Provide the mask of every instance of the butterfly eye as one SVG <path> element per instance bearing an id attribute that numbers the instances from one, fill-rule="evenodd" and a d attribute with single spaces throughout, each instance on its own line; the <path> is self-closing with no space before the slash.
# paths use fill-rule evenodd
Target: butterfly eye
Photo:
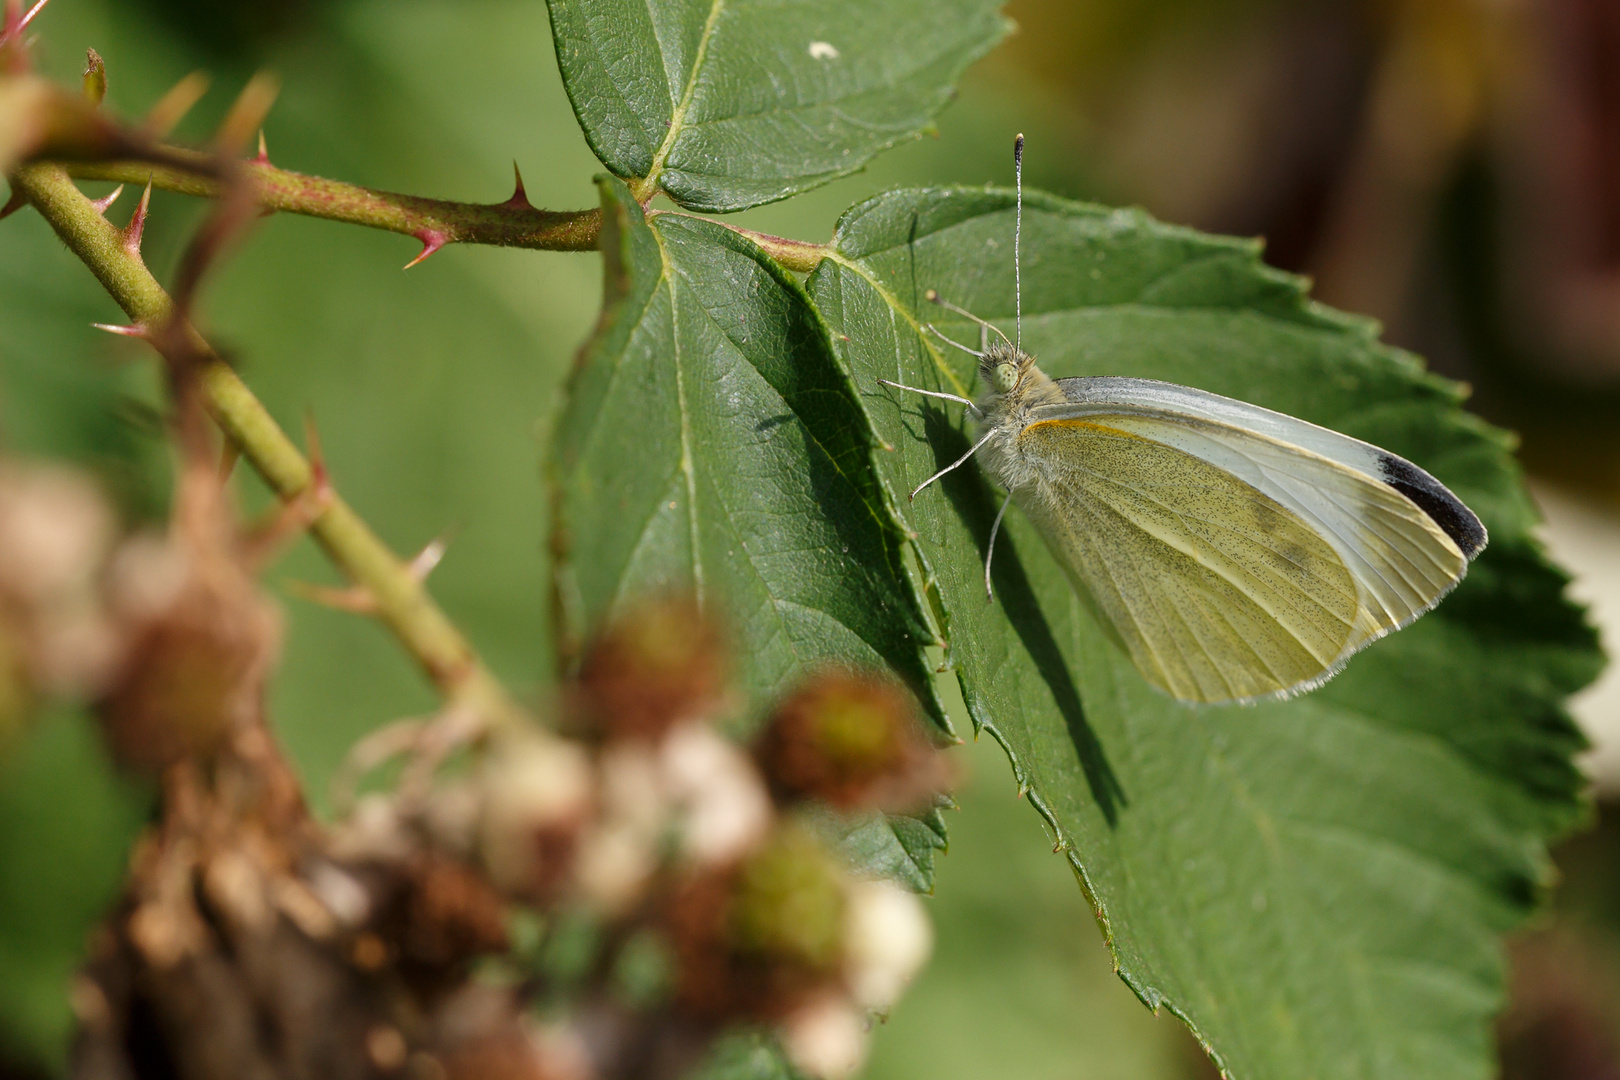
<path id="1" fill-rule="evenodd" d="M 1017 366 L 1009 362 L 999 364 L 993 369 L 992 380 L 997 391 L 1004 394 L 1011 392 L 1017 382 Z"/>

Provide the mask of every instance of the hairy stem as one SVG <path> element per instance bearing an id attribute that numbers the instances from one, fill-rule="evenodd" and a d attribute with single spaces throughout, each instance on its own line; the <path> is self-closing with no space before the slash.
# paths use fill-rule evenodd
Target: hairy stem
<path id="1" fill-rule="evenodd" d="M 377 613 L 445 696 L 474 707 L 495 724 L 504 726 L 520 719 L 521 711 L 411 571 L 346 503 L 334 494 L 311 525 L 311 533 L 341 570 L 375 599 Z M 36 163 L 18 168 L 10 178 L 68 246 L 88 267 L 135 324 L 154 328 L 165 324 L 174 309 L 172 301 L 138 256 L 125 249 L 123 232 L 108 222 L 60 166 Z M 292 499 L 308 491 L 317 478 L 311 465 L 240 378 L 192 329 L 194 346 L 210 358 L 201 380 L 210 411 L 228 438 L 282 499 Z"/>

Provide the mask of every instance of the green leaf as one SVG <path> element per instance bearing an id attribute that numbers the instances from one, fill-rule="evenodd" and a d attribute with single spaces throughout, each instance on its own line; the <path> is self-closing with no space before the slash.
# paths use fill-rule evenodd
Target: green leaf
<path id="1" fill-rule="evenodd" d="M 642 179 L 637 192 L 646 197 L 660 188 L 685 207 L 709 211 L 736 210 L 786 197 L 858 169 L 876 153 L 923 131 L 949 98 L 962 71 L 997 42 L 1011 25 L 997 13 L 1000 0 L 796 0 L 767 4 L 733 0 L 548 0 L 558 62 L 578 120 L 598 158 L 618 177 Z"/>
<path id="2" fill-rule="evenodd" d="M 711 222 L 669 214 L 647 221 L 621 181 L 602 180 L 607 285 L 603 321 L 579 368 L 557 428 L 558 589 L 565 637 L 577 641 L 621 605 L 655 591 L 691 591 L 730 621 L 738 679 L 756 707 L 764 707 L 818 666 L 889 667 L 926 696 L 933 680 L 921 650 L 935 640 L 902 562 L 905 539 L 883 497 L 854 389 L 835 361 L 825 325 L 797 282 L 744 237 Z M 944 711 L 929 698 L 937 720 L 944 725 Z"/>
<path id="3" fill-rule="evenodd" d="M 796 1080 L 799 1076 L 785 1060 L 774 1038 L 761 1030 L 745 1029 L 725 1034 L 720 1037 L 704 1062 L 695 1070 L 692 1080 Z"/>
<path id="4" fill-rule="evenodd" d="M 116 897 L 122 882 L 128 848 L 140 827 L 150 799 L 115 774 L 91 717 L 76 712 L 59 712 L 42 718 L 0 768 L 0 1048 L 5 1056 L 58 1072 L 65 1070 L 74 1022 L 67 995 L 72 974 L 83 960 L 87 934 Z"/>
<path id="5" fill-rule="evenodd" d="M 1456 387 L 1424 373 L 1414 358 L 1379 344 L 1373 326 L 1309 303 L 1298 280 L 1262 266 L 1256 245 L 1164 226 L 1143 215 L 1030 196 L 1025 202 L 1023 343 L 1053 376 L 1108 374 L 1160 378 L 1242 398 L 1376 442 L 1429 468 L 1481 514 L 1493 538 L 1462 587 L 1434 613 L 1367 650 L 1327 687 L 1291 701 L 1250 707 L 1188 708 L 1151 689 L 1087 612 L 1033 528 L 1013 510 L 995 549 L 996 603 L 985 604 L 982 559 L 999 496 L 972 466 L 951 473 L 906 510 L 920 560 L 943 609 L 951 653 L 971 716 L 1006 747 L 1023 789 L 1073 863 L 1127 982 L 1145 1003 L 1181 1014 L 1234 1078 L 1491 1076 L 1490 1019 L 1503 997 L 1497 935 L 1526 916 L 1548 877 L 1544 840 L 1579 817 L 1579 777 L 1569 759 L 1581 742 L 1560 702 L 1601 667 L 1593 633 L 1560 594 L 1565 579 L 1544 562 L 1529 532 L 1535 518 L 1502 434 L 1462 413 Z M 879 376 L 922 388 L 974 394 L 972 358 L 919 334 L 927 288 L 1013 330 L 1013 196 L 997 190 L 894 191 L 850 210 L 839 224 L 834 251 L 806 283 L 842 344 L 875 437 L 896 450 L 879 456 L 884 480 L 897 496 L 958 457 L 971 445 L 962 407 L 878 386 Z M 959 319 L 940 327 L 971 345 L 978 331 Z"/>
<path id="6" fill-rule="evenodd" d="M 853 817 L 825 809 L 811 816 L 827 838 L 836 845 L 852 872 L 861 877 L 888 879 L 919 893 L 931 893 L 935 883 L 935 855 L 947 849 L 947 829 L 941 807 L 913 815 L 861 815 Z M 950 800 L 944 800 L 946 806 L 955 806 Z"/>

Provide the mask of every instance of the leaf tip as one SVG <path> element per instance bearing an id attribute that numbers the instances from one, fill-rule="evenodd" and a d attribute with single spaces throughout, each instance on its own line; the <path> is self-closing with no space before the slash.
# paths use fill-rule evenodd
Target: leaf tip
<path id="1" fill-rule="evenodd" d="M 107 78 L 104 60 L 94 48 L 86 48 L 86 67 L 82 74 L 85 97 L 94 105 L 99 106 L 105 98 L 107 87 Z"/>
<path id="2" fill-rule="evenodd" d="M 159 138 L 167 135 L 202 97 L 207 91 L 209 80 L 202 72 L 192 72 L 181 79 L 163 95 L 147 114 L 141 123 L 142 133 L 148 137 Z"/>

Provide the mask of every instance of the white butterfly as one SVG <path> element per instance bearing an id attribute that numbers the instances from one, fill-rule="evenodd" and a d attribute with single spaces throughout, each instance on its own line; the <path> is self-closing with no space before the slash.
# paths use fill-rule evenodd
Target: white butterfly
<path id="1" fill-rule="evenodd" d="M 1423 615 L 1459 582 L 1488 537 L 1477 516 L 1431 474 L 1377 447 L 1290 416 L 1192 388 L 1145 379 L 1109 377 L 1052 379 L 1000 330 L 930 293 L 929 298 L 981 324 L 981 348 L 973 352 L 991 392 L 980 401 L 888 383 L 892 386 L 964 403 L 980 417 L 980 437 L 967 454 L 920 485 L 916 493 L 978 452 L 980 462 L 1031 519 L 1075 584 L 1119 640 L 1145 679 L 1178 699 L 1196 703 L 1249 702 L 1311 690 L 1336 674 L 1357 650 Z M 1004 503 L 991 531 L 990 553 L 1007 507 Z M 1021 135 L 1014 152 L 1021 173 Z M 1015 232 L 1015 269 L 1022 221 Z"/>

